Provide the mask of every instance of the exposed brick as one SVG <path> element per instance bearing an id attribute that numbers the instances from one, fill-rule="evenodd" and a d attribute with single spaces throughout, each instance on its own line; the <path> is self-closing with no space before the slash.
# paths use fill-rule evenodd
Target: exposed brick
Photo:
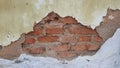
<path id="1" fill-rule="evenodd" d="M 77 45 L 71 46 L 71 50 L 80 51 L 86 51 L 87 49 L 86 45 L 84 44 L 82 45 Z"/>
<path id="2" fill-rule="evenodd" d="M 92 51 L 93 50 L 97 50 L 101 47 L 98 45 L 94 45 L 96 44 L 92 45 L 87 45 L 88 50 Z"/>
<path id="3" fill-rule="evenodd" d="M 119 26 L 118 23 L 116 25 L 115 22 L 119 22 L 115 19 L 120 17 L 116 15 L 120 13 L 111 14 L 111 12 L 106 16 L 105 17 L 103 23 L 101 23 L 99 27 L 96 28 L 96 30 L 94 30 L 77 22 L 73 17 L 68 16 L 63 18 L 56 14 L 57 13 L 52 12 L 50 13 L 38 23 L 35 23 L 34 28 L 33 26 L 33 31 L 28 32 L 27 34 L 21 35 L 20 39 L 19 39 L 9 45 L 16 45 L 17 48 L 16 48 L 9 46 L 8 47 L 6 46 L 5 48 L 8 48 L 6 52 L 7 53 L 11 50 L 20 50 L 19 52 L 21 53 L 26 52 L 24 53 L 35 54 L 41 54 L 42 56 L 46 55 L 47 56 L 61 58 L 59 59 L 64 58 L 69 59 L 79 55 L 85 55 L 90 53 L 91 54 L 100 48 L 100 44 L 104 43 L 101 41 L 105 41 L 108 38 L 112 36 L 114 32 L 114 30 L 112 30 L 112 34 L 108 32 L 111 32 L 111 30 L 110 30 L 112 26 L 115 27 Z M 13 51 L 13 52 L 10 52 L 10 54 L 6 54 L 6 57 L 10 56 L 14 56 L 14 52 L 16 52 L 17 51 Z M 116 18 L 111 20 L 110 20 L 107 18 L 111 15 L 112 15 Z M 102 28 L 106 26 L 109 26 L 109 28 L 107 27 L 109 31 L 103 29 L 99 29 L 100 27 Z M 22 51 L 19 49 L 18 45 L 21 45 Z M 100 37 L 98 35 L 99 32 Z M 101 36 L 103 38 L 100 38 Z M 10 50 L 8 49 L 11 48 Z M 120 20 L 119 18 L 118 20 Z M 114 24 L 113 22 L 114 20 Z M 96 31 L 97 29 L 97 33 Z"/>
<path id="4" fill-rule="evenodd" d="M 26 47 L 27 48 L 22 48 L 23 51 L 28 52 L 30 49 Z"/>
<path id="5" fill-rule="evenodd" d="M 67 16 L 63 18 L 62 21 L 63 23 L 68 24 L 74 24 L 78 23 L 77 20 L 76 21 L 73 17 Z"/>
<path id="6" fill-rule="evenodd" d="M 96 34 L 98 33 L 94 30 L 93 30 L 90 28 L 83 26 L 78 26 L 80 25 L 76 26 L 70 27 L 69 32 L 72 34 L 80 34 L 85 35 Z"/>
<path id="7" fill-rule="evenodd" d="M 42 54 L 47 50 L 43 47 L 38 47 L 36 48 L 32 48 L 28 50 L 30 50 L 29 53 L 32 54 Z"/>
<path id="8" fill-rule="evenodd" d="M 36 33 L 33 31 L 31 31 L 26 34 L 28 35 L 34 35 Z"/>
<path id="9" fill-rule="evenodd" d="M 98 42 L 102 42 L 104 40 L 102 38 L 98 36 L 94 36 L 93 41 Z"/>
<path id="10" fill-rule="evenodd" d="M 91 36 L 80 36 L 79 39 L 80 42 L 90 42 L 91 40 Z"/>
<path id="11" fill-rule="evenodd" d="M 33 38 L 28 38 L 30 37 L 24 39 L 26 40 L 22 43 L 25 44 L 34 44 L 36 40 Z"/>
<path id="12" fill-rule="evenodd" d="M 66 51 L 67 52 L 60 52 L 57 56 L 60 58 L 71 58 L 76 56 L 76 54 L 75 53 Z"/>
<path id="13" fill-rule="evenodd" d="M 37 29 L 34 31 L 36 35 L 38 35 L 42 34 L 43 30 L 41 29 Z"/>
<path id="14" fill-rule="evenodd" d="M 75 42 L 73 43 L 78 42 L 78 37 L 77 37 L 73 35 L 64 35 L 60 37 L 60 42 L 65 43 Z"/>
<path id="15" fill-rule="evenodd" d="M 36 30 L 28 32 L 27 35 L 38 35 L 42 34 L 42 31 L 44 30 L 40 29 L 36 29 Z"/>
<path id="16" fill-rule="evenodd" d="M 66 44 L 61 44 L 63 45 L 58 45 L 53 47 L 53 50 L 58 51 L 56 52 L 63 51 L 67 51 L 68 49 L 68 45 Z"/>
<path id="17" fill-rule="evenodd" d="M 46 28 L 46 33 L 49 34 L 63 34 L 64 32 L 65 31 L 61 28 L 57 28 L 51 27 L 53 28 Z"/>
<path id="18" fill-rule="evenodd" d="M 56 13 L 52 12 L 48 14 L 44 19 L 46 22 L 50 22 L 54 20 L 59 20 L 60 16 Z"/>
<path id="19" fill-rule="evenodd" d="M 48 42 L 56 42 L 58 38 L 57 36 L 40 36 L 39 38 L 38 36 L 38 41 L 41 42 L 45 43 Z"/>
<path id="20" fill-rule="evenodd" d="M 54 28 L 52 27 L 57 28 L 63 28 L 64 24 L 63 23 L 55 22 L 57 21 L 53 21 L 50 23 L 45 24 L 45 27 L 48 28 Z"/>

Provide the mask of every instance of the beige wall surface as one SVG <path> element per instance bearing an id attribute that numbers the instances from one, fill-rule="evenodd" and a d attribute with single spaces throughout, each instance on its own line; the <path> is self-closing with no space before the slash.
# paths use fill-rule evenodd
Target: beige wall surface
<path id="1" fill-rule="evenodd" d="M 106 12 L 107 8 L 118 9 L 120 8 L 120 0 L 0 0 L 0 44 L 4 46 L 10 44 L 12 40 L 13 41 L 14 41 L 18 39 L 21 33 L 30 31 L 31 29 L 32 31 L 32 27 L 35 21 L 40 21 L 48 13 L 52 11 L 54 11 L 60 15 L 61 16 L 67 16 L 67 15 L 75 17 L 78 21 L 85 25 L 91 26 L 93 28 L 98 25 L 99 25 L 99 22 L 102 21 L 102 17 L 106 15 Z"/>

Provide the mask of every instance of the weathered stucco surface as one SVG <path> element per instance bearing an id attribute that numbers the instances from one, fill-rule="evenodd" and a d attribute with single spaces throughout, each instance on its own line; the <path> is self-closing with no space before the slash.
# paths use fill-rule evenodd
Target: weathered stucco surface
<path id="1" fill-rule="evenodd" d="M 103 44 L 105 40 L 106 40 L 112 36 L 118 27 L 119 29 L 120 27 L 120 10 L 116 9 L 117 10 L 107 9 L 107 13 L 106 16 L 103 17 L 103 21 L 100 24 L 100 25 L 95 28 L 95 30 L 92 29 L 79 23 L 78 22 L 75 18 L 68 16 L 64 17 L 60 17 L 59 15 L 53 12 L 50 13 L 38 23 L 34 25 L 33 30 L 26 33 L 21 34 L 21 37 L 17 40 L 13 42 L 9 45 L 7 46 L 0 46 L 0 57 L 3 58 L 9 59 L 13 59 L 17 57 L 22 53 L 25 53 L 30 54 L 36 56 L 45 56 L 54 57 L 60 59 L 71 59 L 76 57 L 80 55 L 92 55 L 100 48 L 101 44 Z"/>
<path id="2" fill-rule="evenodd" d="M 101 22 L 99 26 L 96 27 L 96 29 L 100 36 L 104 41 L 113 36 L 113 35 L 118 28 L 120 28 L 120 10 L 118 9 L 115 10 L 109 9 L 108 8 L 106 16 L 103 17 L 103 21 Z"/>
<path id="3" fill-rule="evenodd" d="M 10 42 L 15 40 L 19 38 L 20 34 L 32 30 L 32 27 L 34 23 L 34 21 L 40 21 L 44 16 L 45 18 L 46 13 L 53 11 L 54 11 L 62 16 L 72 16 L 76 18 L 77 20 L 83 24 L 92 26 L 94 28 L 97 24 L 98 26 L 101 20 L 102 20 L 102 16 L 106 15 L 107 8 L 109 8 L 109 7 L 113 9 L 118 8 L 119 10 L 120 6 L 120 0 L 91 0 L 93 1 L 89 0 L 30 0 L 0 0 L 0 44 L 5 45 L 10 44 Z"/>

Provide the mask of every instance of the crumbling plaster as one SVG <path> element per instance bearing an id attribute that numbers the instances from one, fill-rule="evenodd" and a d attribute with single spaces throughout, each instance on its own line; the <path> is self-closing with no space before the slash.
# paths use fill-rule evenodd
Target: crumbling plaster
<path id="1" fill-rule="evenodd" d="M 18 39 L 21 33 L 27 32 L 31 30 L 32 30 L 32 28 L 35 20 L 36 21 L 40 21 L 44 16 L 45 18 L 46 13 L 53 11 L 54 11 L 62 16 L 71 16 L 75 17 L 78 21 L 85 25 L 91 26 L 93 28 L 98 25 L 99 25 L 100 21 L 102 21 L 102 17 L 106 15 L 107 8 L 111 8 L 113 9 L 120 8 L 120 0 L 115 0 L 117 1 L 111 0 L 78 0 L 30 0 L 0 0 L 0 44 L 4 46 L 10 44 L 12 40 L 13 41 Z M 110 18 L 112 18 L 111 16 Z"/>

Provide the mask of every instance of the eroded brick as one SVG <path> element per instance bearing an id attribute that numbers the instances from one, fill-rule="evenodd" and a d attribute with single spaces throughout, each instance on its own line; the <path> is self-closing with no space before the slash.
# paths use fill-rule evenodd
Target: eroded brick
<path id="1" fill-rule="evenodd" d="M 88 50 L 92 51 L 97 50 L 101 47 L 98 45 L 92 44 L 94 45 L 87 45 Z"/>
<path id="2" fill-rule="evenodd" d="M 39 38 L 38 36 L 38 41 L 41 42 L 45 43 L 50 42 L 57 42 L 58 37 L 56 36 L 40 36 Z"/>
<path id="3" fill-rule="evenodd" d="M 56 28 L 52 27 L 53 28 L 46 28 L 46 33 L 49 34 L 63 34 L 64 33 L 64 29 L 60 28 Z"/>
<path id="4" fill-rule="evenodd" d="M 65 51 L 67 52 L 60 52 L 57 56 L 60 58 L 71 58 L 76 56 L 76 53 Z"/>
<path id="5" fill-rule="evenodd" d="M 37 29 L 33 32 L 37 35 L 38 35 L 42 34 L 43 30 L 42 29 L 38 29 L 37 31 Z"/>
<path id="6" fill-rule="evenodd" d="M 27 37 L 23 43 L 24 44 L 34 44 L 36 40 L 33 38 L 28 37 L 28 39 Z"/>
<path id="7" fill-rule="evenodd" d="M 80 36 L 79 38 L 79 42 L 90 42 L 91 40 L 91 36 Z"/>
<path id="8" fill-rule="evenodd" d="M 94 42 L 103 42 L 103 39 L 102 38 L 98 36 L 94 36 L 93 39 Z"/>
<path id="9" fill-rule="evenodd" d="M 94 30 L 92 30 L 92 29 L 85 26 L 76 25 L 72 25 L 74 26 L 70 27 L 69 32 L 72 34 L 76 34 L 87 35 L 96 34 L 98 33 Z"/>
<path id="10" fill-rule="evenodd" d="M 30 48 L 29 51 L 30 54 L 42 54 L 47 50 L 43 47 L 38 47 L 36 48 Z"/>
<path id="11" fill-rule="evenodd" d="M 71 46 L 71 50 L 78 51 L 86 51 L 87 49 L 86 45 L 84 44 L 82 45 L 75 45 Z"/>
<path id="12" fill-rule="evenodd" d="M 60 42 L 64 43 L 68 43 L 73 42 L 74 43 L 78 42 L 78 37 L 73 35 L 62 35 L 64 36 L 60 36 Z"/>
<path id="13" fill-rule="evenodd" d="M 62 21 L 63 23 L 68 24 L 77 24 L 77 19 L 76 21 L 73 17 L 67 16 L 63 18 Z"/>
<path id="14" fill-rule="evenodd" d="M 61 44 L 63 45 L 58 45 L 53 47 L 53 51 L 54 50 L 58 52 L 63 51 L 67 51 L 69 48 L 67 44 Z"/>

